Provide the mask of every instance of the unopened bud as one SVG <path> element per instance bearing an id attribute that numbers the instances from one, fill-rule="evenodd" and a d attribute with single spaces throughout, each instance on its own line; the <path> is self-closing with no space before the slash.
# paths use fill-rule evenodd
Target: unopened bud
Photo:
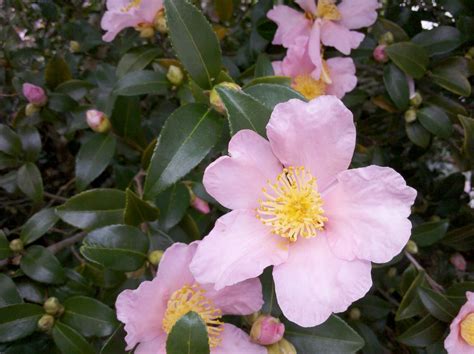
<path id="1" fill-rule="evenodd" d="M 469 59 L 473 59 L 474 57 L 474 47 L 471 47 L 465 55 L 465 57 Z"/>
<path id="2" fill-rule="evenodd" d="M 210 208 L 208 203 L 200 198 L 194 195 L 191 202 L 191 205 L 194 209 L 203 214 L 207 214 L 210 212 Z"/>
<path id="3" fill-rule="evenodd" d="M 352 320 L 356 321 L 360 319 L 361 315 L 361 311 L 358 308 L 354 307 L 356 308 L 352 308 L 349 313 L 349 318 Z"/>
<path id="4" fill-rule="evenodd" d="M 466 271 L 467 266 L 467 262 L 466 261 L 462 254 L 458 253 L 454 253 L 450 258 L 450 261 L 451 263 L 457 270 L 462 271 Z"/>
<path id="5" fill-rule="evenodd" d="M 216 89 L 216 87 L 223 87 L 235 90 L 236 91 L 241 90 L 240 86 L 234 83 L 228 82 L 223 82 L 214 87 L 211 92 L 210 97 L 210 102 L 213 108 L 220 113 L 224 114 L 226 111 L 224 104 L 219 94 Z"/>
<path id="6" fill-rule="evenodd" d="M 27 117 L 31 116 L 36 113 L 40 111 L 40 107 L 37 106 L 31 103 L 28 103 L 25 108 L 25 114 Z"/>
<path id="7" fill-rule="evenodd" d="M 423 101 L 423 99 L 421 95 L 417 90 L 410 98 L 410 104 L 415 107 L 416 107 L 420 106 Z"/>
<path id="8" fill-rule="evenodd" d="M 102 112 L 97 110 L 91 109 L 86 112 L 86 116 L 87 122 L 90 128 L 94 131 L 99 133 L 103 133 L 108 132 L 111 128 L 111 124 L 107 116 Z"/>
<path id="9" fill-rule="evenodd" d="M 23 94 L 28 101 L 32 104 L 38 107 L 40 107 L 44 106 L 47 102 L 47 97 L 45 92 L 44 89 L 38 86 L 28 83 L 24 83 L 22 87 L 22 90 Z"/>
<path id="10" fill-rule="evenodd" d="M 394 37 L 392 33 L 390 32 L 385 32 L 379 39 L 379 44 L 383 44 L 388 45 L 392 44 L 394 41 Z"/>
<path id="11" fill-rule="evenodd" d="M 270 354 L 296 354 L 297 352 L 295 346 L 287 340 L 283 338 L 278 342 L 269 346 L 267 346 L 267 353 Z"/>
<path id="12" fill-rule="evenodd" d="M 157 266 L 161 260 L 164 253 L 163 251 L 159 250 L 154 250 L 148 254 L 148 260 L 152 265 Z"/>
<path id="13" fill-rule="evenodd" d="M 46 314 L 45 314 L 38 320 L 37 325 L 39 330 L 44 332 L 48 332 L 53 328 L 55 321 L 54 317 L 52 315 Z"/>
<path id="14" fill-rule="evenodd" d="M 259 318 L 261 314 L 260 311 L 258 311 L 248 315 L 244 316 L 245 320 L 251 325 Z"/>
<path id="15" fill-rule="evenodd" d="M 417 118 L 417 113 L 415 109 L 411 108 L 407 110 L 404 115 L 404 118 L 407 123 L 411 123 L 415 121 Z"/>
<path id="16" fill-rule="evenodd" d="M 168 79 L 173 85 L 178 86 L 183 82 L 184 76 L 183 72 L 180 67 L 174 65 L 170 65 L 168 69 L 167 75 L 166 75 Z"/>
<path id="17" fill-rule="evenodd" d="M 408 253 L 413 254 L 417 254 L 418 252 L 418 247 L 416 243 L 412 240 L 409 240 L 406 246 L 405 245 L 405 249 Z"/>
<path id="18" fill-rule="evenodd" d="M 134 28 L 140 33 L 140 37 L 143 38 L 151 38 L 155 35 L 155 31 L 153 26 L 149 24 L 140 24 Z"/>
<path id="19" fill-rule="evenodd" d="M 70 41 L 69 46 L 70 52 L 74 53 L 78 53 L 81 49 L 81 46 L 79 42 L 75 41 Z"/>
<path id="20" fill-rule="evenodd" d="M 11 241 L 9 245 L 10 250 L 16 253 L 23 251 L 24 247 L 24 245 L 21 239 L 15 239 Z"/>
<path id="21" fill-rule="evenodd" d="M 164 11 L 164 9 L 158 11 L 155 17 L 153 25 L 154 25 L 154 27 L 158 32 L 163 33 L 163 34 L 168 32 L 168 28 L 166 19 Z"/>
<path id="22" fill-rule="evenodd" d="M 390 267 L 387 273 L 387 276 L 390 278 L 392 278 L 396 276 L 397 274 L 398 273 L 396 268 L 394 267 Z"/>
<path id="23" fill-rule="evenodd" d="M 387 45 L 381 44 L 376 47 L 373 52 L 373 57 L 375 60 L 376 61 L 380 63 L 384 63 L 388 62 L 389 59 L 387 54 L 385 50 L 386 46 Z"/>
<path id="24" fill-rule="evenodd" d="M 253 324 L 250 332 L 250 336 L 253 342 L 263 345 L 270 345 L 278 342 L 282 339 L 285 330 L 285 326 L 278 319 L 268 315 L 260 315 L 257 319 Z"/>
<path id="25" fill-rule="evenodd" d="M 55 297 L 50 297 L 44 302 L 43 307 L 46 313 L 50 315 L 54 316 L 58 315 L 62 313 L 64 309 L 57 298 Z"/>

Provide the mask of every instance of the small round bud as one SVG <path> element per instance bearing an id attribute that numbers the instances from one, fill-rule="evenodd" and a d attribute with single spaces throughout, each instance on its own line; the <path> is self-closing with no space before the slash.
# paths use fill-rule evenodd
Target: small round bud
<path id="1" fill-rule="evenodd" d="M 44 90 L 44 89 L 38 86 L 28 83 L 24 83 L 22 87 L 22 92 L 25 97 L 29 102 L 30 103 L 38 107 L 42 107 L 46 104 L 48 99 Z"/>
<path id="2" fill-rule="evenodd" d="M 146 24 L 139 24 L 135 29 L 140 33 L 140 37 L 143 38 L 151 38 L 155 35 L 155 31 L 153 26 Z"/>
<path id="3" fill-rule="evenodd" d="M 107 116 L 102 112 L 97 110 L 91 109 L 86 112 L 86 116 L 87 122 L 90 128 L 94 131 L 99 133 L 103 133 L 108 132 L 111 128 L 111 124 Z"/>
<path id="4" fill-rule="evenodd" d="M 258 344 L 265 345 L 270 345 L 278 342 L 282 339 L 285 330 L 285 326 L 278 319 L 268 315 L 260 315 L 257 319 L 253 324 L 250 332 L 250 336 L 252 341 Z"/>
<path id="5" fill-rule="evenodd" d="M 37 106 L 29 102 L 25 108 L 25 115 L 29 117 L 40 111 L 40 108 Z"/>
<path id="6" fill-rule="evenodd" d="M 295 354 L 297 353 L 296 348 L 293 346 L 294 345 L 284 338 L 278 342 L 269 346 L 267 346 L 267 353 L 270 354 Z"/>
<path id="7" fill-rule="evenodd" d="M 39 330 L 43 332 L 49 332 L 53 327 L 55 322 L 55 318 L 51 315 L 47 314 L 45 314 L 38 320 L 37 325 Z"/>
<path id="8" fill-rule="evenodd" d="M 451 263 L 457 270 L 462 271 L 466 271 L 467 266 L 467 262 L 466 261 L 462 254 L 458 253 L 454 253 L 450 258 L 450 261 Z"/>
<path id="9" fill-rule="evenodd" d="M 183 72 L 180 67 L 174 65 L 170 65 L 168 69 L 167 75 L 166 75 L 168 79 L 173 85 L 178 86 L 183 82 L 184 76 Z"/>
<path id="10" fill-rule="evenodd" d="M 355 307 L 351 309 L 349 313 L 349 317 L 350 319 L 355 321 L 359 320 L 361 316 L 361 311 L 357 308 Z"/>
<path id="11" fill-rule="evenodd" d="M 390 267 L 387 273 L 387 276 L 390 278 L 394 278 L 397 274 L 398 273 L 396 268 L 394 267 Z"/>
<path id="12" fill-rule="evenodd" d="M 164 11 L 164 9 L 160 9 L 162 10 L 158 11 L 154 19 L 154 23 L 153 24 L 155 29 L 159 32 L 163 34 L 168 32 L 168 28 L 166 19 Z"/>
<path id="13" fill-rule="evenodd" d="M 416 243 L 412 240 L 409 240 L 406 246 L 405 245 L 405 249 L 408 253 L 413 254 L 417 254 L 418 252 L 418 247 Z"/>
<path id="14" fill-rule="evenodd" d="M 195 195 L 193 195 L 192 198 L 191 205 L 194 209 L 203 214 L 207 214 L 210 212 L 210 208 L 208 203 Z"/>
<path id="15" fill-rule="evenodd" d="M 374 60 L 380 63 L 384 63 L 388 62 L 389 59 L 387 54 L 385 50 L 386 46 L 386 45 L 381 44 L 383 45 L 378 45 L 374 50 L 373 52 L 373 56 Z"/>
<path id="16" fill-rule="evenodd" d="M 465 55 L 465 57 L 469 59 L 473 59 L 474 57 L 474 47 L 471 47 L 467 52 Z"/>
<path id="17" fill-rule="evenodd" d="M 148 260 L 152 265 L 157 266 L 161 260 L 162 257 L 164 252 L 160 250 L 154 250 L 148 254 Z"/>
<path id="18" fill-rule="evenodd" d="M 417 117 L 417 113 L 415 109 L 411 108 L 407 110 L 404 115 L 404 118 L 407 123 L 411 123 L 415 121 L 416 121 Z"/>
<path id="19" fill-rule="evenodd" d="M 210 102 L 213 108 L 218 112 L 223 114 L 227 112 L 221 98 L 218 93 L 216 89 L 216 87 L 223 87 L 235 90 L 236 91 L 241 90 L 240 86 L 234 83 L 228 82 L 223 82 L 214 87 L 211 92 L 210 97 Z"/>
<path id="20" fill-rule="evenodd" d="M 423 99 L 421 95 L 417 90 L 410 98 L 410 104 L 415 107 L 416 107 L 420 106 L 423 101 Z"/>
<path id="21" fill-rule="evenodd" d="M 9 245 L 10 250 L 16 253 L 23 251 L 24 247 L 24 245 L 21 239 L 15 239 L 11 241 Z"/>
<path id="22" fill-rule="evenodd" d="M 388 45 L 392 44 L 394 41 L 394 37 L 392 33 L 390 32 L 385 32 L 379 39 L 379 44 L 383 44 Z"/>
<path id="23" fill-rule="evenodd" d="M 71 53 L 77 53 L 81 50 L 81 46 L 79 42 L 75 41 L 70 41 L 69 45 L 69 49 Z"/>
<path id="24" fill-rule="evenodd" d="M 43 307 L 46 313 L 50 315 L 54 316 L 58 315 L 61 311 L 63 306 L 60 304 L 59 300 L 55 297 L 50 297 L 44 302 Z"/>

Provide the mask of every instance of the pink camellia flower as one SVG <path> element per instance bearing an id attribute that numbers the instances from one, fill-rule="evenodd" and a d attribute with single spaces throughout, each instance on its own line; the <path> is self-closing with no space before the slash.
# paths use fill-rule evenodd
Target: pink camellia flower
<path id="1" fill-rule="evenodd" d="M 260 315 L 254 323 L 253 323 L 250 334 L 251 339 L 256 343 L 264 345 L 270 345 L 279 342 L 283 337 L 285 330 L 285 326 L 278 319 L 268 315 Z"/>
<path id="2" fill-rule="evenodd" d="M 352 113 L 335 96 L 322 96 L 307 103 L 296 99 L 276 105 L 267 127 L 268 141 L 253 131 L 243 129 L 233 136 L 228 146 L 229 156 L 221 157 L 208 166 L 204 174 L 204 186 L 209 194 L 232 211 L 218 219 L 214 228 L 199 245 L 190 267 L 192 273 L 200 283 L 213 283 L 216 290 L 260 275 L 265 268 L 273 265 L 273 276 L 278 303 L 287 319 L 305 327 L 315 326 L 325 321 L 332 313 L 345 311 L 352 302 L 364 296 L 371 286 L 371 262 L 382 263 L 387 262 L 400 252 L 410 237 L 412 223 L 407 219 L 417 191 L 407 186 L 403 177 L 391 168 L 375 166 L 347 170 L 354 152 L 356 136 Z"/>
<path id="3" fill-rule="evenodd" d="M 474 292 L 466 292 L 467 301 L 461 308 L 457 316 L 455 317 L 450 326 L 450 332 L 444 343 L 445 348 L 449 354 L 474 354 Z"/>
<path id="4" fill-rule="evenodd" d="M 154 24 L 160 10 L 163 9 L 163 0 L 107 0 L 107 9 L 101 21 L 101 28 L 108 32 L 103 36 L 103 40 L 107 42 L 111 42 L 119 32 L 128 27 L 133 27 L 140 31 L 143 37 L 148 37 L 154 33 Z"/>
<path id="5" fill-rule="evenodd" d="M 195 242 L 189 245 L 176 243 L 166 250 L 160 262 L 156 277 L 151 281 L 145 281 L 135 290 L 125 290 L 118 297 L 116 302 L 117 318 L 125 324 L 127 350 L 131 350 L 138 344 L 135 354 L 166 354 L 166 340 L 175 323 L 184 315 L 191 311 L 197 313 L 206 325 L 209 337 L 209 342 L 212 354 L 239 353 L 266 354 L 265 348 L 251 342 L 249 336 L 240 329 L 232 325 L 221 321 L 221 316 L 226 314 L 247 315 L 259 310 L 263 303 L 261 284 L 258 279 L 251 279 L 217 291 L 208 285 L 202 285 L 197 282 L 189 271 L 189 265 L 196 251 L 199 242 Z"/>
<path id="6" fill-rule="evenodd" d="M 289 48 L 286 57 L 281 61 L 276 61 L 272 63 L 276 75 L 288 76 L 292 78 L 292 87 L 310 100 L 325 94 L 334 95 L 340 99 L 348 92 L 352 91 L 357 86 L 357 81 L 355 64 L 351 58 L 332 58 L 326 61 L 322 60 L 322 75 L 318 78 L 314 76 L 315 67 L 309 56 L 307 43 L 308 37 L 298 37 L 293 46 Z"/>
<path id="7" fill-rule="evenodd" d="M 376 10 L 379 6 L 378 0 L 342 0 L 340 4 L 336 5 L 334 0 L 295 0 L 304 11 L 300 12 L 284 5 L 278 5 L 268 12 L 267 17 L 278 24 L 278 28 L 272 44 L 280 44 L 287 48 L 291 47 L 297 38 L 301 36 L 308 38 L 308 46 L 309 56 L 315 67 L 314 77 L 318 80 L 321 72 L 321 42 L 326 46 L 334 47 L 342 53 L 348 55 L 352 49 L 357 48 L 364 38 L 364 34 L 351 30 L 371 26 L 378 19 Z"/>
<path id="8" fill-rule="evenodd" d="M 29 83 L 24 83 L 22 87 L 22 90 L 23 94 L 28 101 L 32 104 L 36 106 L 40 107 L 45 105 L 48 99 L 46 94 L 43 88 L 40 87 Z"/>

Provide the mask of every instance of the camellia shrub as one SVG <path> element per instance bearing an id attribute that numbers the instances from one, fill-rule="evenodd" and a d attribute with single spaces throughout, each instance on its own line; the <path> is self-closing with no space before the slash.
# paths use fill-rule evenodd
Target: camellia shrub
<path id="1" fill-rule="evenodd" d="M 474 2 L 470 0 L 138 0 L 2 0 L 1 4 L 0 101 L 0 353 L 204 354 L 423 353 L 474 354 L 474 173 L 474 105 L 472 85 L 474 72 Z"/>

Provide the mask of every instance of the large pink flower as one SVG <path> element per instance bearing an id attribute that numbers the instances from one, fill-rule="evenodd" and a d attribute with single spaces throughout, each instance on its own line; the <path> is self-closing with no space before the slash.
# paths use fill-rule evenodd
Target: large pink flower
<path id="1" fill-rule="evenodd" d="M 351 30 L 371 26 L 377 20 L 377 9 L 379 5 L 377 0 L 342 0 L 340 4 L 335 6 L 335 0 L 295 0 L 305 12 L 300 12 L 284 5 L 278 5 L 268 12 L 267 17 L 278 24 L 278 28 L 273 41 L 274 44 L 280 44 L 287 48 L 291 47 L 297 38 L 301 36 L 308 38 L 309 57 L 316 68 L 316 78 L 319 79 L 322 61 L 321 54 L 321 41 L 324 45 L 334 47 L 342 53 L 348 55 L 352 49 L 358 48 L 364 37 L 363 33 Z"/>
<path id="2" fill-rule="evenodd" d="M 219 219 L 210 233 L 200 244 L 189 269 L 200 283 L 212 283 L 219 289 L 260 275 L 265 267 L 272 266 L 278 302 L 286 317 L 299 325 L 308 327 L 323 323 L 332 313 L 346 310 L 351 303 L 365 295 L 371 286 L 371 262 L 383 263 L 388 261 L 401 251 L 410 236 L 411 224 L 408 218 L 417 191 L 407 186 L 403 178 L 391 168 L 376 166 L 347 170 L 354 152 L 356 132 L 351 112 L 335 96 L 322 96 L 308 103 L 294 99 L 276 106 L 267 127 L 268 141 L 251 130 L 240 130 L 229 142 L 229 156 L 220 157 L 207 168 L 204 175 L 204 185 L 209 194 L 226 207 L 233 210 Z"/>
<path id="3" fill-rule="evenodd" d="M 247 315 L 259 310 L 263 303 L 261 284 L 258 279 L 251 279 L 223 289 L 216 290 L 211 287 L 197 283 L 189 270 L 189 265 L 198 245 L 198 241 L 189 245 L 177 243 L 170 247 L 164 254 L 159 266 L 156 278 L 151 281 L 145 281 L 135 290 L 125 290 L 118 297 L 116 302 L 117 318 L 125 324 L 127 350 L 131 350 L 137 345 L 136 354 L 166 354 L 166 340 L 168 334 L 177 320 L 188 312 L 193 311 L 199 314 L 207 326 L 212 354 L 237 353 L 266 354 L 265 348 L 250 342 L 249 336 L 237 327 L 220 321 L 220 316 L 226 314 Z"/>
<path id="4" fill-rule="evenodd" d="M 450 332 L 444 343 L 445 348 L 449 354 L 474 354 L 474 292 L 466 292 L 467 301 L 461 308 L 458 314 L 452 322 L 450 326 Z"/>
<path id="5" fill-rule="evenodd" d="M 113 40 L 119 32 L 128 27 L 147 26 L 152 27 L 157 14 L 163 7 L 163 0 L 107 0 L 107 10 L 101 20 L 101 28 L 108 32 L 103 36 L 103 40 L 109 42 Z"/>

